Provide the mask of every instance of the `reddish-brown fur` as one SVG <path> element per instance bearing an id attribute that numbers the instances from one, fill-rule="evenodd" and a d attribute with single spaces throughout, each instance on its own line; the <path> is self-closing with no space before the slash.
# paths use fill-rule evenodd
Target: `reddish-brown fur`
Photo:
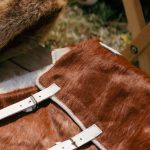
<path id="1" fill-rule="evenodd" d="M 150 77 L 131 65 L 122 57 L 116 55 L 101 47 L 98 40 L 93 39 L 82 43 L 72 48 L 72 50 L 58 61 L 53 68 L 43 75 L 40 79 L 41 84 L 46 87 L 55 82 L 62 89 L 56 96 L 70 108 L 82 121 L 87 127 L 95 123 L 102 129 L 103 134 L 97 138 L 108 150 L 150 150 Z M 0 133 L 0 149 L 8 150 L 11 146 L 11 150 L 30 150 L 34 149 L 41 150 L 45 150 L 53 145 L 57 141 L 63 141 L 78 133 L 79 129 L 75 123 L 54 103 L 42 105 L 36 112 L 26 115 L 16 116 L 16 120 L 11 120 L 11 123 L 8 118 L 3 122 L 1 122 Z M 19 99 L 19 95 L 11 95 L 14 93 L 0 95 L 0 101 L 4 101 L 4 97 L 9 94 L 13 103 L 14 100 Z M 96 150 L 95 146 L 90 143 L 81 149 Z M 33 94 L 37 89 L 32 87 L 25 95 L 29 95 L 32 90 Z M 18 91 L 19 94 L 22 91 Z"/>

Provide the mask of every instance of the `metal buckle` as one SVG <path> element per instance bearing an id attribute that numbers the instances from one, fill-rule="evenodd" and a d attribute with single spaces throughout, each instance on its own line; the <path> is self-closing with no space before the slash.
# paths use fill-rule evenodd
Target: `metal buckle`
<path id="1" fill-rule="evenodd" d="M 30 112 L 34 111 L 37 107 L 37 102 L 33 95 L 31 96 L 30 97 L 31 101 L 28 102 L 31 102 L 35 105 L 24 110 L 24 112 Z"/>
<path id="2" fill-rule="evenodd" d="M 77 150 L 78 147 L 76 143 L 77 142 L 72 139 L 72 138 L 68 139 L 73 143 L 70 143 L 76 147 Z"/>

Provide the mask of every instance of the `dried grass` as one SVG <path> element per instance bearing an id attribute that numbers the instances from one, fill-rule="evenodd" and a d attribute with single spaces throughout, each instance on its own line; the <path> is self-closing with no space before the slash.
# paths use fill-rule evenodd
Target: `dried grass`
<path id="1" fill-rule="evenodd" d="M 131 37 L 129 33 L 126 28 L 126 23 L 119 20 L 123 20 L 122 18 L 122 14 L 119 14 L 116 16 L 115 12 L 108 6 L 104 3 L 103 3 L 98 2 L 95 7 L 94 5 L 92 8 L 87 8 L 81 7 L 73 3 L 74 4 L 69 4 L 65 11 L 63 16 L 61 16 L 57 23 L 49 35 L 49 40 L 45 43 L 45 47 L 46 45 L 52 49 L 60 47 L 66 47 L 64 46 L 72 45 L 81 41 L 94 37 L 100 38 L 103 42 L 116 49 L 120 51 L 124 49 L 126 45 L 130 43 L 131 39 Z"/>

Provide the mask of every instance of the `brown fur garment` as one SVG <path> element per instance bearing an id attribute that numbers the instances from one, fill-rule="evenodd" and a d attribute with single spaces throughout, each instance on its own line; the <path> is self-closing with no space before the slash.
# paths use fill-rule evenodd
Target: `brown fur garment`
<path id="1" fill-rule="evenodd" d="M 25 34 L 27 32 L 31 35 L 33 36 L 34 33 L 42 27 L 40 26 L 47 25 L 53 22 L 57 17 L 59 13 L 65 5 L 67 1 L 68 0 L 4 0 L 0 1 L 0 49 L 5 46 L 11 40 L 17 35 L 23 32 L 24 30 Z M 42 30 L 44 29 L 45 31 L 45 26 Z M 28 29 L 31 28 L 31 30 Z M 20 39 L 20 38 L 21 37 L 17 38 Z M 26 34 L 25 37 L 27 36 Z"/>
<path id="2" fill-rule="evenodd" d="M 69 107 L 80 119 L 87 127 L 95 123 L 102 129 L 103 133 L 98 139 L 108 150 L 150 150 L 150 77 L 146 75 L 141 71 L 128 63 L 123 57 L 116 55 L 110 52 L 106 49 L 100 46 L 99 41 L 95 39 L 79 44 L 72 48 L 70 52 L 57 62 L 53 68 L 40 78 L 40 83 L 46 87 L 51 84 L 55 83 L 63 89 L 56 96 Z"/>
<path id="3" fill-rule="evenodd" d="M 53 68 L 46 73 L 40 78 L 40 83 L 47 88 L 50 84 L 55 83 L 61 87 L 61 91 L 56 96 L 69 107 L 82 121 L 87 127 L 95 123 L 101 128 L 103 132 L 102 135 L 97 138 L 108 150 L 150 150 L 150 77 L 128 63 L 123 57 L 115 55 L 99 45 L 99 40 L 94 39 L 80 44 L 73 47 L 69 53 L 64 56 L 57 62 Z M 79 132 L 79 129 L 75 123 L 55 104 L 53 102 L 47 101 L 49 103 L 42 104 L 36 112 L 30 114 L 10 117 L 10 118 L 0 122 L 1 125 L 0 130 L 0 149 L 3 150 L 15 150 L 45 150 L 53 145 L 57 141 L 63 141 L 71 137 Z M 24 98 L 37 91 L 37 87 L 32 87 L 27 89 L 26 89 L 4 94 L 0 94 L 0 100 L 1 108 L 10 104 L 17 100 Z M 81 150 L 96 150 L 97 148 L 90 143 L 80 149 Z"/>

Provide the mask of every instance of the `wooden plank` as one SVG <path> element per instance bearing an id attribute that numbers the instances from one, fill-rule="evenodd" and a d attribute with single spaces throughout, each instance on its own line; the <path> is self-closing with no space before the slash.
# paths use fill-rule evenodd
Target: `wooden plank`
<path id="1" fill-rule="evenodd" d="M 142 30 L 142 31 L 137 37 L 134 41 L 133 44 L 134 45 L 139 49 L 138 54 L 139 55 L 144 52 L 145 48 L 147 48 L 150 43 L 150 24 L 146 25 Z"/>
<path id="2" fill-rule="evenodd" d="M 6 50 L 1 51 L 0 60 L 0 62 L 3 62 L 11 58 L 19 56 L 19 55 L 27 53 L 27 52 L 33 50 L 31 49 L 36 49 L 37 45 L 37 43 L 35 41 L 31 40 L 27 41 L 29 42 L 25 42 L 15 47 L 8 49 L 4 49 Z"/>
<path id="3" fill-rule="evenodd" d="M 51 53 L 50 49 L 46 48 L 43 47 L 39 45 L 36 41 L 30 40 L 26 43 L 24 43 L 18 46 L 2 52 L 0 56 L 0 62 L 3 62 L 9 59 L 11 59 L 12 62 L 17 65 L 20 66 L 26 70 L 31 71 L 33 71 L 45 66 L 51 63 Z"/>
<path id="4" fill-rule="evenodd" d="M 142 29 L 145 25 L 145 21 L 141 5 L 140 0 L 123 0 L 124 5 L 128 21 L 128 28 L 129 30 L 132 34 L 133 39 L 137 37 L 138 33 L 139 35 Z"/>
<path id="5" fill-rule="evenodd" d="M 1 60 L 0 67 L 0 81 L 10 80 L 9 79 L 15 76 L 19 76 L 25 74 L 25 73 L 34 71 L 42 68 L 52 63 L 51 54 L 51 50 L 47 48 L 44 48 L 36 43 L 37 42 L 30 41 L 29 43 L 25 44 L 25 43 L 21 45 L 16 48 L 10 49 L 9 51 L 5 52 L 1 55 L 0 56 Z M 15 58 L 10 58 L 13 56 Z M 6 61 L 5 61 L 6 59 L 10 59 Z"/>
<path id="6" fill-rule="evenodd" d="M 52 63 L 51 54 L 51 50 L 47 48 L 44 48 L 39 45 L 37 45 L 37 46 L 33 48 L 33 49 L 29 51 L 24 54 L 20 55 L 17 57 L 11 59 L 13 63 L 14 62 L 16 64 L 29 71 L 33 71 L 43 68 L 43 67 L 48 65 Z"/>
<path id="7" fill-rule="evenodd" d="M 139 67 L 144 71 L 149 74 L 150 74 L 150 44 L 144 51 L 144 52 L 140 54 L 138 58 L 139 62 Z"/>
<path id="8" fill-rule="evenodd" d="M 9 61 L 5 61 L 7 62 L 0 63 L 0 82 L 8 80 L 11 78 L 13 78 L 15 76 L 19 76 L 28 72 L 26 71 L 25 70 L 21 68 Z"/>
<path id="9" fill-rule="evenodd" d="M 148 24 L 148 25 L 144 27 L 142 31 L 133 41 L 130 45 L 130 46 L 127 47 L 127 49 L 125 49 L 122 53 L 123 56 L 130 61 L 135 60 L 133 59 L 138 59 L 139 55 L 142 55 L 140 54 L 144 53 L 142 56 L 144 55 L 146 50 L 150 43 L 150 37 L 149 39 L 150 35 L 150 24 Z M 138 52 L 134 54 L 132 53 L 131 52 L 131 46 L 135 46 L 137 48 Z"/>

